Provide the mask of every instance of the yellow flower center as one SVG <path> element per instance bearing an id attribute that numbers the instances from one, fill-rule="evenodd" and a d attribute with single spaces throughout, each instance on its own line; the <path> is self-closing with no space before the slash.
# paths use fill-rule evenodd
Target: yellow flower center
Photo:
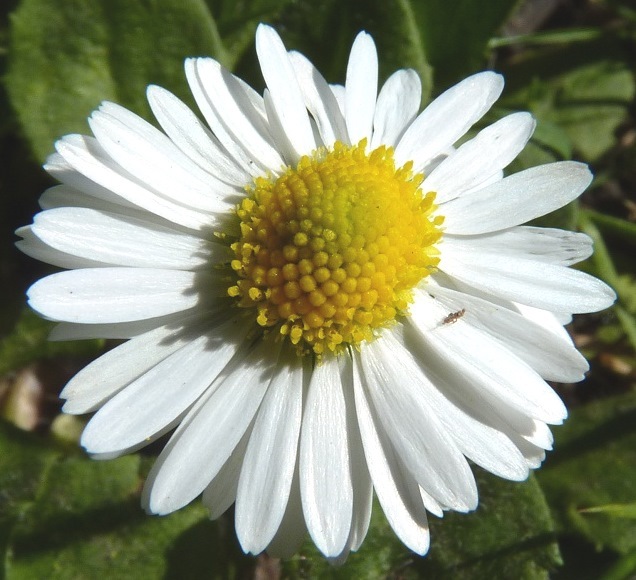
<path id="1" fill-rule="evenodd" d="M 327 351 L 338 352 L 344 348 L 373 338 L 377 330 L 390 324 L 399 316 L 406 313 L 415 286 L 434 270 L 439 261 L 436 243 L 440 240 L 443 217 L 433 215 L 435 193 L 421 193 L 422 175 L 413 175 L 410 162 L 396 170 L 392 149 L 381 146 L 367 155 L 364 140 L 354 147 L 337 142 L 332 150 L 320 149 L 300 160 L 295 168 L 288 167 L 278 178 L 258 178 L 236 211 L 240 222 L 240 239 L 231 245 L 236 258 L 230 263 L 238 279 L 228 290 L 229 296 L 236 297 L 240 306 L 255 309 L 257 323 L 262 327 L 275 329 L 303 352 L 312 351 L 319 355 Z"/>

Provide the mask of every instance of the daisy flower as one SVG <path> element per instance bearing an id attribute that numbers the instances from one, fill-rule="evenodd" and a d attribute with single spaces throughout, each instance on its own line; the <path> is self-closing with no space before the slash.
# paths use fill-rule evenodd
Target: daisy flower
<path id="1" fill-rule="evenodd" d="M 414 70 L 395 71 L 378 91 L 377 53 L 371 36 L 360 32 L 351 49 L 344 86 L 331 86 L 302 54 L 287 51 L 274 29 L 261 24 L 256 33 L 256 49 L 266 87 L 262 96 L 211 58 L 188 59 L 185 64 L 186 78 L 204 121 L 173 94 L 150 85 L 147 99 L 161 130 L 116 104 L 105 102 L 88 120 L 94 136 L 70 135 L 58 141 L 45 169 L 62 183 L 45 192 L 33 224 L 18 231 L 23 252 L 67 270 L 37 281 L 28 292 L 30 306 L 43 316 L 61 323 L 51 333 L 54 341 L 98 337 L 127 340 L 86 367 L 62 391 L 65 413 L 94 413 L 80 443 L 96 458 L 110 458 L 134 451 L 172 431 L 145 484 L 142 501 L 149 512 L 166 515 L 200 496 L 214 519 L 235 503 L 236 534 L 245 552 L 290 555 L 300 546 L 306 530 L 325 557 L 340 559 L 360 547 L 368 528 L 374 491 L 394 532 L 411 550 L 424 555 L 430 546 L 426 511 L 441 517 L 445 510 L 470 511 L 479 501 L 471 462 L 505 479 L 524 480 L 541 462 L 553 442 L 548 425 L 563 422 L 567 409 L 545 380 L 581 381 L 588 367 L 563 328 L 573 314 L 610 307 L 616 296 L 604 283 L 569 266 L 591 255 L 591 239 L 579 233 L 520 225 L 570 203 L 591 183 L 587 166 L 567 161 L 539 166 L 505 177 L 502 170 L 521 152 L 536 126 L 529 113 L 510 114 L 456 145 L 501 95 L 503 79 L 492 71 L 473 75 L 442 94 L 418 114 L 422 87 Z"/>

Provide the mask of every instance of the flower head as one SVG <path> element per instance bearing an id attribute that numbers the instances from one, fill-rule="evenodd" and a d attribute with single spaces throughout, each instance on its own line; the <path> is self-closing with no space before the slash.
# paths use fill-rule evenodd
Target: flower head
<path id="1" fill-rule="evenodd" d="M 422 555 L 430 546 L 426 512 L 441 516 L 444 510 L 469 511 L 477 506 L 477 491 L 469 460 L 502 477 L 522 481 L 542 461 L 553 440 L 547 425 L 563 421 L 566 407 L 544 380 L 579 381 L 588 367 L 562 327 L 574 313 L 606 309 L 615 294 L 599 280 L 568 267 L 591 254 L 591 240 L 582 234 L 520 225 L 573 201 L 592 180 L 586 165 L 572 162 L 551 163 L 504 177 L 503 170 L 525 146 L 536 124 L 528 113 L 512 114 L 492 124 L 458 147 L 457 143 L 488 110 L 503 90 L 502 77 L 490 72 L 475 74 L 445 92 L 419 113 L 420 81 L 414 70 L 397 70 L 377 92 L 377 54 L 370 35 L 358 34 L 350 55 L 345 86 L 330 86 L 304 56 L 286 50 L 273 28 L 259 26 L 255 44 L 267 88 L 262 97 L 211 58 L 186 61 L 188 82 L 206 124 L 171 93 L 151 85 L 147 100 L 163 132 L 122 107 L 106 102 L 89 119 L 94 137 L 72 135 L 60 139 L 45 168 L 62 183 L 41 196 L 42 213 L 20 231 L 22 251 L 68 270 L 42 279 L 29 290 L 30 305 L 43 316 L 62 322 L 52 331 L 55 340 L 97 337 L 128 339 L 81 371 L 62 391 L 66 413 L 96 412 L 84 432 L 81 443 L 93 456 L 108 458 L 134 451 L 174 429 L 146 482 L 143 501 L 149 511 L 165 515 L 201 495 L 215 518 L 236 501 L 236 531 L 245 552 L 294 553 L 306 530 L 327 557 L 340 558 L 361 545 L 368 528 L 374 490 L 391 526 L 406 545 Z"/>

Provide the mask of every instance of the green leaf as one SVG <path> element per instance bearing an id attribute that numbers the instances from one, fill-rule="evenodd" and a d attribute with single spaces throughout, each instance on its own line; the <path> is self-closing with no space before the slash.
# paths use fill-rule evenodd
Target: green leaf
<path id="1" fill-rule="evenodd" d="M 280 31 L 288 46 L 304 53 L 319 69 L 329 82 L 344 83 L 347 63 L 352 43 L 356 35 L 363 30 L 371 34 L 378 48 L 380 79 L 384 80 L 397 69 L 412 68 L 417 71 L 422 82 L 422 101 L 428 101 L 432 90 L 432 71 L 421 33 L 420 23 L 415 16 L 417 3 L 410 0 L 352 0 L 346 3 L 335 0 L 325 0 L 319 3 L 301 2 L 293 3 L 280 17 Z"/>
<path id="2" fill-rule="evenodd" d="M 241 54 L 228 52 L 215 30 L 215 23 L 203 0 L 150 0 L 146 2 L 130 2 L 126 0 L 23 0 L 12 18 L 10 57 L 6 83 L 11 102 L 18 115 L 22 127 L 38 158 L 42 161 L 52 150 L 54 140 L 65 134 L 73 132 L 87 133 L 86 117 L 104 100 L 113 100 L 149 118 L 149 109 L 145 99 L 146 85 L 153 83 L 161 85 L 189 100 L 183 69 L 184 57 L 210 55 L 231 66 Z"/>
<path id="3" fill-rule="evenodd" d="M 32 436 L 0 420 L 0 488 L 1 492 L 0 509 L 0 550 L 3 556 L 7 549 L 13 526 L 23 518 L 24 514 L 28 509 L 29 503 L 35 497 L 42 477 L 48 470 L 58 454 L 54 449 L 43 446 Z M 0 577 L 4 576 L 0 570 Z"/>
<path id="4" fill-rule="evenodd" d="M 497 38 L 492 38 L 487 45 L 492 49 L 511 46 L 518 47 L 521 45 L 542 45 L 569 44 L 575 42 L 585 42 L 598 39 L 602 34 L 601 30 L 593 28 L 578 29 L 573 28 L 569 29 L 541 31 L 527 34 Z"/>
<path id="5" fill-rule="evenodd" d="M 517 4 L 517 0 L 492 0 L 486 3 L 472 0 L 434 0 L 420 1 L 412 0 L 411 3 L 428 57 L 435 71 L 435 84 L 437 88 L 450 85 L 469 73 L 485 67 L 488 41 L 496 34 L 506 21 Z"/>
<path id="6" fill-rule="evenodd" d="M 629 109 L 635 93 L 635 84 L 627 56 L 609 40 L 596 41 L 570 47 L 566 50 L 554 48 L 530 51 L 520 58 L 512 61 L 512 65 L 504 71 L 507 79 L 507 90 L 501 103 L 511 108 L 529 110 L 541 121 L 551 123 L 563 129 L 569 137 L 578 155 L 589 161 L 596 161 L 616 143 L 615 131 L 628 117 Z"/>
<path id="7" fill-rule="evenodd" d="M 418 72 L 423 83 L 423 103 L 428 102 L 433 91 L 432 77 L 434 69 L 436 93 L 477 68 L 483 68 L 486 60 L 487 43 L 503 24 L 516 4 L 516 0 L 494 0 L 486 5 L 469 0 L 456 0 L 451 3 L 440 0 L 352 0 L 345 3 L 334 0 L 326 0 L 319 3 L 300 2 L 290 5 L 290 9 L 281 14 L 282 30 L 290 45 L 297 47 L 315 62 L 331 82 L 342 82 L 351 43 L 359 30 L 365 30 L 374 36 L 379 52 L 381 78 L 385 78 L 396 69 L 410 67 Z"/>
<path id="8" fill-rule="evenodd" d="M 590 212 L 582 212 L 579 219 L 581 230 L 593 239 L 595 250 L 592 261 L 599 276 L 617 292 L 618 300 L 613 309 L 620 323 L 625 334 L 631 342 L 633 348 L 636 349 L 636 287 L 631 275 L 619 276 L 614 265 L 613 258 L 616 254 L 610 253 L 600 232 L 591 218 Z"/>
<path id="9" fill-rule="evenodd" d="M 611 517 L 625 518 L 632 519 L 636 519 L 636 503 L 631 503 L 627 504 L 611 504 L 587 508 L 579 511 L 584 514 L 597 513 L 606 514 Z"/>
<path id="10" fill-rule="evenodd" d="M 28 308 L 24 307 L 20 317 L 12 333 L 0 341 L 0 375 L 25 366 L 35 361 L 64 355 L 82 357 L 95 356 L 103 346 L 103 341 L 95 340 L 64 342 L 50 342 L 47 338 L 54 324 L 41 318 Z"/>
<path id="11" fill-rule="evenodd" d="M 504 578 L 527 579 L 548 578 L 550 572 L 561 564 L 559 550 L 555 541 L 553 520 L 540 487 L 533 475 L 524 483 L 509 482 L 479 470 L 477 474 L 480 496 L 480 501 L 476 512 L 468 515 L 448 512 L 442 520 L 432 520 L 431 525 L 432 547 L 428 559 L 421 561 L 417 567 L 423 577 L 464 579 L 483 578 Z"/>
<path id="12" fill-rule="evenodd" d="M 590 543 L 600 549 L 609 549 L 622 554 L 636 550 L 636 520 L 612 517 L 604 513 L 584 513 L 588 508 L 601 505 L 633 502 L 636 497 L 636 395 L 630 394 L 595 402 L 584 407 L 575 409 L 564 426 L 556 430 L 555 450 L 548 458 L 543 468 L 537 476 L 557 520 L 559 531 Z"/>
<path id="13" fill-rule="evenodd" d="M 300 578 L 329 578 L 347 580 L 351 578 L 385 578 L 390 577 L 398 570 L 404 573 L 405 563 L 411 559 L 412 555 L 396 536 L 385 518 L 377 499 L 374 503 L 370 528 L 361 548 L 358 552 L 350 554 L 346 562 L 341 566 L 335 567 L 322 557 L 309 538 L 304 544 L 299 553 L 283 563 L 283 576 L 295 579 Z"/>
<path id="14" fill-rule="evenodd" d="M 232 59 L 232 67 L 245 52 L 247 48 L 253 45 L 255 29 L 259 23 L 271 21 L 284 10 L 289 8 L 294 0 L 251 0 L 247 3 L 234 0 L 205 0 L 219 30 L 214 32 L 221 37 L 227 53 Z M 254 59 L 255 55 L 251 53 L 248 57 Z"/>
<path id="15" fill-rule="evenodd" d="M 636 223 L 608 215 L 592 210 L 586 210 L 584 214 L 598 227 L 600 231 L 618 238 L 625 242 L 629 243 L 636 246 Z"/>
<path id="16" fill-rule="evenodd" d="M 343 566 L 335 568 L 319 556 L 315 548 L 307 541 L 299 554 L 284 564 L 284 575 L 293 578 L 305 577 L 330 578 L 384 578 L 388 577 L 473 579 L 478 578 L 502 578 L 527 579 L 548 578 L 548 573 L 560 564 L 559 550 L 554 540 L 552 520 L 540 488 L 532 476 L 526 483 L 514 483 L 502 480 L 477 469 L 476 474 L 480 492 L 480 504 L 475 513 L 468 514 L 446 513 L 442 520 L 429 516 L 432 549 L 425 557 L 418 557 L 401 544 L 390 527 L 376 502 L 369 532 L 359 552 L 351 554 Z"/>
<path id="17" fill-rule="evenodd" d="M 4 554 L 4 575 L 8 580 L 33 578 L 72 579 L 108 577 L 126 579 L 171 577 L 176 578 L 224 578 L 246 574 L 254 561 L 240 553 L 233 536 L 226 528 L 208 520 L 205 508 L 197 502 L 167 517 L 147 516 L 140 507 L 140 493 L 144 468 L 136 455 L 100 462 L 76 454 L 68 455 L 44 442 L 0 423 L 0 484 L 4 498 L 0 505 L 0 538 Z"/>
<path id="18" fill-rule="evenodd" d="M 622 557 L 610 568 L 602 575 L 601 580 L 633 580 L 636 569 L 636 550 Z"/>

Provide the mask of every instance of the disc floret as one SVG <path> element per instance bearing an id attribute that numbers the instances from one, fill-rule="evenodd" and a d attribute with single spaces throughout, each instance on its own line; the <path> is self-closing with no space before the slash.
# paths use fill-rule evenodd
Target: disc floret
<path id="1" fill-rule="evenodd" d="M 257 178 L 236 210 L 240 223 L 240 239 L 231 245 L 235 257 L 230 264 L 238 280 L 227 291 L 243 307 L 255 309 L 257 323 L 264 328 L 275 328 L 303 352 L 312 351 L 319 355 L 327 351 L 338 352 L 346 346 L 373 339 L 376 332 L 407 312 L 414 286 L 434 270 L 439 261 L 436 243 L 440 241 L 443 216 L 435 215 L 434 192 L 421 193 L 422 174 L 413 175 L 411 162 L 396 169 L 392 149 L 382 146 L 366 154 L 366 139 L 354 147 L 337 142 L 331 150 L 319 149 L 311 155 L 302 157 L 295 168 L 288 167 L 276 178 L 265 177 Z"/>

